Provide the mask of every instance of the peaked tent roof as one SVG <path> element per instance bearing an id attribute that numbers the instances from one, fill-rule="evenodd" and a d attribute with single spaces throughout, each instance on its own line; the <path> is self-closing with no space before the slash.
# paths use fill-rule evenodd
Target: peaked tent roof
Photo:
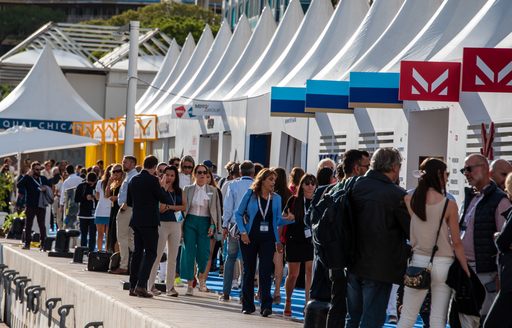
<path id="1" fill-rule="evenodd" d="M 197 98 L 201 99 L 218 85 L 230 71 L 242 54 L 252 34 L 252 32 L 248 21 L 245 15 L 241 16 L 237 24 L 230 40 L 222 57 L 213 71 L 208 78 L 206 78 L 202 85 L 191 95 L 191 98 Z"/>
<path id="2" fill-rule="evenodd" d="M 359 26 L 356 32 L 337 54 L 319 73 L 315 75 L 314 79 L 333 80 L 339 79 L 343 72 L 347 71 L 357 58 L 365 53 L 382 34 L 383 32 L 393 19 L 401 6 L 404 0 L 376 0 L 371 7 L 366 16 Z"/>
<path id="3" fill-rule="evenodd" d="M 233 88 L 251 68 L 254 63 L 259 59 L 272 38 L 276 29 L 276 24 L 270 9 L 267 5 L 262 12 L 252 35 L 238 61 L 231 70 L 215 89 L 208 93 L 203 94 L 203 98 L 214 99 L 220 99 L 233 89 Z"/>
<path id="4" fill-rule="evenodd" d="M 337 6 L 333 15 L 319 38 L 312 48 L 287 76 L 278 84 L 281 86 L 301 86 L 305 84 L 306 80 L 310 78 L 320 70 L 337 54 L 356 31 L 359 24 L 363 20 L 369 9 L 369 5 L 367 2 L 358 0 L 342 0 Z"/>
<path id="5" fill-rule="evenodd" d="M 451 0 L 444 4 L 442 9 L 434 18 L 429 26 L 422 30 L 414 39 L 410 44 L 403 48 L 399 54 L 382 69 L 385 71 L 389 70 L 398 72 L 401 60 L 427 60 L 433 56 L 455 37 L 479 11 L 483 7 L 487 0 Z"/>
<path id="6" fill-rule="evenodd" d="M 153 86 L 160 87 L 164 82 L 167 77 L 171 72 L 176 62 L 179 57 L 180 53 L 179 45 L 176 43 L 175 39 L 173 39 L 162 63 L 159 70 L 155 76 L 147 90 L 137 102 L 136 107 L 144 106 L 146 102 L 150 101 L 153 96 L 158 90 L 152 87 Z"/>
<path id="7" fill-rule="evenodd" d="M 311 3 L 302 23 L 290 43 L 281 55 L 267 72 L 259 78 L 257 82 L 248 90 L 247 95 L 254 96 L 270 92 L 270 87 L 276 84 L 288 74 L 300 61 L 304 57 L 314 44 L 323 31 L 333 12 L 333 8 L 330 0 L 313 0 Z"/>
<path id="8" fill-rule="evenodd" d="M 512 15 L 512 1 L 508 0 L 489 0 L 478 13 L 456 37 L 445 47 L 434 56 L 431 60 L 458 60 L 462 58 L 462 52 L 464 47 L 494 47 L 508 37 L 512 31 L 512 25 L 510 22 Z"/>
<path id="9" fill-rule="evenodd" d="M 194 51 L 187 64 L 175 81 L 168 81 L 173 83 L 169 87 L 165 89 L 167 92 L 156 100 L 152 105 L 145 108 L 143 112 L 149 114 L 158 111 L 159 107 L 163 104 L 170 102 L 185 85 L 194 74 L 198 71 L 207 55 L 214 39 L 210 26 L 206 25 L 200 38 L 194 50 Z"/>
<path id="10" fill-rule="evenodd" d="M 169 90 L 176 81 L 189 61 L 194 52 L 195 46 L 195 42 L 193 37 L 191 33 L 189 33 L 182 48 L 178 58 L 175 63 L 170 72 L 161 83 L 157 85 L 153 83 L 154 86 L 158 88 L 150 88 L 154 90 L 154 93 L 146 99 L 143 103 L 139 100 L 136 105 L 136 113 L 144 112 L 148 108 L 154 105 L 159 99 L 168 95 L 167 90 Z"/>
<path id="11" fill-rule="evenodd" d="M 101 116 L 94 111 L 78 94 L 68 82 L 57 63 L 49 46 L 46 46 L 43 50 L 37 61 L 23 81 L 0 103 L 0 118 L 7 119 L 16 119 L 56 121 L 68 121 L 66 122 L 101 120 Z"/>
<path id="12" fill-rule="evenodd" d="M 450 0 L 433 0 L 429 1 L 419 0 L 406 0 L 392 22 L 379 38 L 366 53 L 357 60 L 347 71 L 342 73 L 341 79 L 348 79 L 350 71 L 379 71 L 391 60 L 396 56 L 398 52 L 412 40 L 418 34 L 434 15 L 440 7 L 441 3 L 445 3 Z"/>
<path id="13" fill-rule="evenodd" d="M 259 79 L 272 65 L 276 61 L 286 48 L 294 36 L 302 21 L 304 16 L 299 0 L 292 0 L 289 4 L 281 21 L 272 39 L 261 56 L 247 73 L 225 97 L 225 99 L 236 98 L 245 95 L 247 90 L 259 80 Z"/>
<path id="14" fill-rule="evenodd" d="M 23 126 L 15 126 L 0 133 L 0 143 L 2 147 L 0 151 L 0 156 L 11 156 L 20 153 L 20 154 L 27 153 L 84 147 L 86 146 L 99 144 L 99 141 L 91 138 L 59 132 L 34 128 L 30 128 Z"/>

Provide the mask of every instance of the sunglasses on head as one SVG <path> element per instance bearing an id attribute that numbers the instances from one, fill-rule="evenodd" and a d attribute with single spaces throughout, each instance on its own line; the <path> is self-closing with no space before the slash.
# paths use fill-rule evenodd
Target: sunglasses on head
<path id="1" fill-rule="evenodd" d="M 207 171 L 196 171 L 196 174 L 199 175 L 203 175 L 207 174 Z"/>
<path id="2" fill-rule="evenodd" d="M 471 173 L 474 168 L 481 166 L 483 166 L 483 164 L 476 164 L 474 165 L 470 165 L 463 167 L 465 168 L 460 169 L 460 172 L 463 174 L 467 173 Z"/>

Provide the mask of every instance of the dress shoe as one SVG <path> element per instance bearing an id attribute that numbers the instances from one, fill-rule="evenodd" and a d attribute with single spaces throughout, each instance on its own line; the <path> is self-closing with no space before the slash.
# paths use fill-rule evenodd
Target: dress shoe
<path id="1" fill-rule="evenodd" d="M 114 274 L 124 275 L 128 274 L 128 270 L 126 269 L 118 268 L 114 270 L 110 270 L 109 273 Z"/>
<path id="2" fill-rule="evenodd" d="M 137 296 L 137 295 L 134 291 L 134 289 L 130 289 L 129 292 L 129 296 Z"/>
<path id="3" fill-rule="evenodd" d="M 272 314 L 272 310 L 267 308 L 268 309 L 264 309 L 261 313 L 261 314 L 263 317 L 267 317 L 271 315 Z"/>
<path id="4" fill-rule="evenodd" d="M 30 250 L 30 246 L 29 245 L 25 245 L 21 248 L 24 250 Z"/>
<path id="5" fill-rule="evenodd" d="M 135 294 L 140 297 L 147 298 L 152 298 L 153 296 L 153 294 L 149 293 L 146 288 L 138 287 L 136 287 L 134 291 Z"/>
<path id="6" fill-rule="evenodd" d="M 255 310 L 249 311 L 251 310 L 243 310 L 242 313 L 248 315 L 252 314 L 254 311 Z"/>

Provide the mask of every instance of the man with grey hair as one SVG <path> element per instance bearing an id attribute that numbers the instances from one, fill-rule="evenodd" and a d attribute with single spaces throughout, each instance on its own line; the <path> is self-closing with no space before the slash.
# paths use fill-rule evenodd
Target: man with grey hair
<path id="1" fill-rule="evenodd" d="M 223 220 L 223 233 L 224 239 L 227 239 L 227 258 L 224 264 L 223 291 L 222 295 L 219 298 L 220 301 L 229 301 L 233 280 L 234 266 L 239 253 L 239 238 L 232 233 L 235 222 L 235 214 L 241 202 L 243 197 L 250 187 L 252 185 L 255 172 L 255 165 L 250 161 L 244 161 L 240 166 L 240 170 L 242 177 L 229 183 L 223 205 L 224 205 Z"/>
<path id="2" fill-rule="evenodd" d="M 410 218 L 404 202 L 406 191 L 397 185 L 402 159 L 398 150 L 393 148 L 379 148 L 372 157 L 370 170 L 354 184 L 350 200 L 355 223 L 356 247 L 353 262 L 348 267 L 347 306 L 348 310 L 347 327 L 382 327 L 386 318 L 386 310 L 393 283 L 398 284 L 402 283 L 409 251 L 406 241 L 409 237 L 409 230 Z"/>
<path id="3" fill-rule="evenodd" d="M 504 159 L 497 159 L 492 162 L 490 166 L 490 170 L 491 178 L 497 185 L 501 190 L 505 190 L 505 181 L 507 176 L 511 171 L 512 173 L 512 164 L 508 161 Z"/>

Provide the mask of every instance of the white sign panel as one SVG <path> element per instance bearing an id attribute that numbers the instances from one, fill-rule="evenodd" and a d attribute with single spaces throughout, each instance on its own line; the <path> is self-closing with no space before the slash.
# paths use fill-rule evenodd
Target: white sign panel
<path id="1" fill-rule="evenodd" d="M 193 114 L 193 107 L 191 104 L 187 105 L 176 104 L 172 106 L 172 113 L 171 117 L 173 118 L 182 119 L 195 119 L 199 118 L 197 116 Z"/>
<path id="2" fill-rule="evenodd" d="M 197 116 L 221 116 L 224 112 L 224 110 L 223 103 L 219 101 L 215 102 L 199 101 L 193 101 L 193 114 Z"/>

